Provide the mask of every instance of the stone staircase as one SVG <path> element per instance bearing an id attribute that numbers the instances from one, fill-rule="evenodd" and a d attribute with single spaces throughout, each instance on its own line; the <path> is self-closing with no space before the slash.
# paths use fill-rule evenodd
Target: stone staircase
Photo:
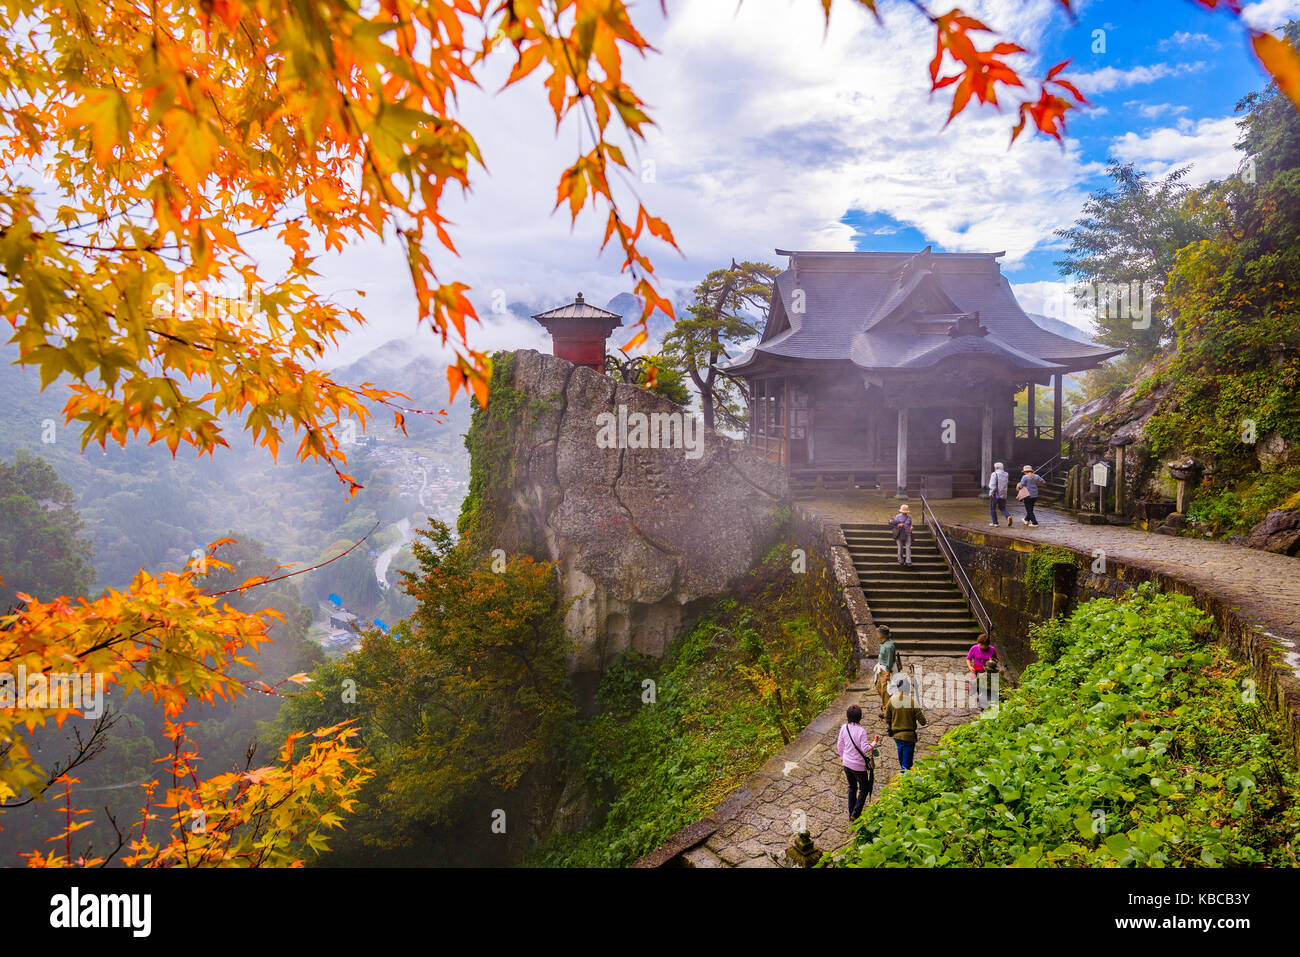
<path id="1" fill-rule="evenodd" d="M 1044 504 L 1058 504 L 1064 501 L 1066 489 L 1066 477 L 1067 473 L 1064 468 L 1057 468 L 1048 480 L 1040 490 L 1039 501 Z"/>
<path id="2" fill-rule="evenodd" d="M 888 524 L 853 523 L 841 526 L 872 616 L 876 624 L 888 625 L 899 651 L 906 655 L 935 656 L 964 656 L 981 631 L 930 530 L 918 525 L 914 527 L 911 569 L 897 565 L 896 546 Z"/>

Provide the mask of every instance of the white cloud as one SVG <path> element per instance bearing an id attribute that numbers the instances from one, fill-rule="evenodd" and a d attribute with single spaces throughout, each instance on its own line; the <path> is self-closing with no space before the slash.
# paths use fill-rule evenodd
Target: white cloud
<path id="1" fill-rule="evenodd" d="M 1243 18 L 1251 27 L 1261 30 L 1272 30 L 1283 26 L 1293 19 L 1300 19 L 1300 0 L 1260 0 L 1259 2 L 1247 4 L 1243 9 Z"/>
<path id="2" fill-rule="evenodd" d="M 672 6 L 666 24 L 650 4 L 639 26 L 661 53 L 627 63 L 624 78 L 647 100 L 656 123 L 633 163 L 654 162 L 654 181 L 633 184 L 651 212 L 669 222 L 686 258 L 652 244 L 657 273 L 670 294 L 689 290 L 705 272 L 734 257 L 780 262 L 772 248 L 851 248 L 854 228 L 839 221 L 856 208 L 918 229 L 945 251 L 1008 250 L 1004 263 L 1012 269 L 1060 224 L 1072 220 L 1085 195 L 1083 180 L 1096 170 L 1073 141 L 1064 146 L 1028 132 L 1008 150 L 1014 114 L 972 107 L 944 130 L 950 95 L 929 96 L 927 64 L 933 50 L 933 27 L 905 5 L 886 8 L 884 30 L 857 6 L 836 6 L 827 32 L 815 3 L 750 0 L 741 5 L 698 0 Z M 494 289 L 512 303 L 547 306 L 569 301 L 579 288 L 595 303 L 632 288 L 615 245 L 597 255 L 604 224 L 584 215 L 571 231 L 566 212 L 552 213 L 557 177 L 579 151 L 583 135 L 576 123 L 565 123 L 558 136 L 535 78 L 495 94 L 510 65 L 503 61 L 481 90 L 462 93 L 461 114 L 483 151 L 489 172 L 465 199 L 450 193 L 445 210 L 463 258 L 435 257 L 444 279 L 469 282 L 480 313 L 486 313 Z M 369 284 L 367 298 L 357 303 L 373 321 L 362 342 L 348 342 L 334 362 L 390 338 L 412 334 L 415 306 L 398 244 L 345 253 L 326 274 L 340 286 Z M 1008 37 L 1032 38 L 1063 22 L 1056 0 L 988 0 L 968 7 Z M 507 319 L 470 334 L 475 347 L 545 344 L 531 321 Z"/>
<path id="3" fill-rule="evenodd" d="M 1237 169 L 1242 155 L 1232 147 L 1240 135 L 1235 117 L 1197 119 L 1180 119 L 1176 128 L 1166 127 L 1143 134 L 1129 132 L 1113 141 L 1111 152 L 1118 160 L 1135 163 L 1145 174 L 1158 177 L 1189 163 L 1192 167 L 1186 181 L 1191 184 L 1198 184 L 1230 175 Z"/>
<path id="4" fill-rule="evenodd" d="M 1159 80 L 1205 69 L 1206 65 L 1202 60 L 1190 63 L 1182 63 L 1172 64 L 1163 62 L 1149 65 L 1141 65 L 1125 69 L 1113 67 L 1107 67 L 1088 73 L 1078 74 L 1075 79 L 1077 84 L 1086 94 L 1102 93 L 1150 83 Z"/>
<path id="5" fill-rule="evenodd" d="M 1158 49 L 1165 50 L 1176 48 L 1180 49 L 1192 46 L 1203 46 L 1213 50 L 1219 49 L 1221 45 L 1218 41 L 1204 33 L 1193 33 L 1186 31 L 1178 31 L 1159 42 Z"/>
<path id="6" fill-rule="evenodd" d="M 1090 313 L 1078 305 L 1078 300 L 1073 291 L 1073 284 L 1062 281 L 1039 281 L 1028 283 L 1013 283 L 1012 288 L 1018 302 L 1026 312 L 1064 321 L 1091 336 L 1095 331 L 1094 323 Z"/>
<path id="7" fill-rule="evenodd" d="M 1187 105 L 1178 105 L 1166 103 L 1144 103 L 1135 100 L 1124 103 L 1124 108 L 1147 119 L 1155 119 L 1167 113 L 1175 115 L 1185 113 L 1190 109 Z"/>

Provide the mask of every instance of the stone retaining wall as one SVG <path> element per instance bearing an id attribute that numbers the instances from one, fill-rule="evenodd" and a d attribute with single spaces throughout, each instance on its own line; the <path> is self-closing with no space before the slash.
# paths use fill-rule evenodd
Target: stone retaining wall
<path id="1" fill-rule="evenodd" d="M 877 632 L 840 525 L 815 510 L 796 504 L 792 511 L 790 535 L 793 546 L 805 550 L 808 570 L 800 580 L 803 585 L 805 600 L 812 613 L 814 626 L 825 636 L 834 635 L 841 637 L 855 648 L 855 660 L 877 657 L 879 646 Z"/>
<path id="2" fill-rule="evenodd" d="M 1134 561 L 1106 556 L 1103 574 L 1093 572 L 1093 554 L 1055 543 L 1051 546 L 1073 554 L 1077 564 L 1057 566 L 1051 594 L 1031 595 L 1025 581 L 1028 562 L 1036 544 L 1004 536 L 991 536 L 970 529 L 945 525 L 946 533 L 998 629 L 999 639 L 1015 664 L 1033 661 L 1026 637 L 1032 625 L 1072 610 L 1077 604 L 1099 597 L 1115 597 L 1145 582 L 1154 582 L 1163 592 L 1189 595 L 1200 609 L 1213 616 L 1220 641 L 1235 658 L 1248 664 L 1257 682 L 1259 699 L 1285 716 L 1289 734 L 1288 744 L 1300 761 L 1300 684 L 1292 670 L 1296 653 L 1284 646 L 1294 644 L 1295 636 L 1278 636 L 1221 596 L 1169 573 Z"/>

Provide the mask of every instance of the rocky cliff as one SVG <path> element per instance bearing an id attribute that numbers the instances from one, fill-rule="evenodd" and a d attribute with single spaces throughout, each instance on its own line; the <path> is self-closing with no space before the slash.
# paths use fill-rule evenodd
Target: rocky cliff
<path id="1" fill-rule="evenodd" d="M 577 643 L 574 673 L 598 674 L 625 647 L 658 656 L 703 601 L 727 593 L 776 540 L 789 513 L 785 472 L 738 442 L 705 430 L 672 402 L 555 357 L 522 351 L 498 356 L 489 407 L 477 411 L 467 439 L 472 457 L 470 495 L 462 515 L 460 529 L 486 551 L 497 549 L 557 562 L 564 596 L 573 600 L 565 624 Z"/>
<path id="2" fill-rule="evenodd" d="M 1177 486 L 1167 466 L 1193 457 L 1203 469 L 1201 484 L 1190 489 L 1193 511 L 1206 514 L 1206 521 L 1191 521 L 1190 532 L 1218 538 L 1237 528 L 1230 541 L 1286 555 L 1300 555 L 1300 497 L 1295 494 L 1296 474 L 1300 469 L 1300 444 L 1277 431 L 1258 432 L 1251 418 L 1216 423 L 1217 429 L 1234 440 L 1226 444 L 1228 455 L 1207 451 L 1205 438 L 1180 411 L 1181 398 L 1167 358 L 1158 358 L 1140 368 L 1133 382 L 1115 397 L 1095 399 L 1078 408 L 1063 428 L 1075 455 L 1089 463 L 1101 458 L 1114 465 L 1116 444 L 1126 444 L 1124 486 L 1130 514 L 1143 503 L 1173 500 Z M 1239 515 L 1251 515 L 1254 525 L 1231 522 Z"/>

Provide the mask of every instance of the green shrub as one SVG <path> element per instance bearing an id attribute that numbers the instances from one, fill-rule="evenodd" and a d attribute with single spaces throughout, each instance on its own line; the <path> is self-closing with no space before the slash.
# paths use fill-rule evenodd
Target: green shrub
<path id="1" fill-rule="evenodd" d="M 764 568 L 767 586 L 745 600 L 726 599 L 670 646 L 662 662 L 631 652 L 623 652 L 603 676 L 597 695 L 599 713 L 582 725 L 569 750 L 569 767 L 576 769 L 597 812 L 594 822 L 581 832 L 549 839 L 530 856 L 528 864 L 548 866 L 623 866 L 650 851 L 676 831 L 706 814 L 783 745 L 783 735 L 798 732 L 830 703 L 844 686 L 840 648 L 826 647 L 789 584 L 788 547 L 784 566 Z M 644 679 L 655 681 L 655 702 L 643 701 Z"/>
<path id="2" fill-rule="evenodd" d="M 1300 835 L 1299 781 L 1280 720 L 1242 692 L 1250 672 L 1208 641 L 1213 622 L 1184 595 L 1162 595 L 1147 584 L 1119 599 L 1098 599 L 1083 605 L 1066 621 L 1040 627 L 1034 636 L 1043 658 L 1025 671 L 1021 682 L 988 717 L 957 727 L 909 773 L 894 781 L 859 820 L 855 841 L 826 863 L 835 866 L 1295 866 L 1289 848 Z"/>
<path id="3" fill-rule="evenodd" d="M 1045 547 L 1036 547 L 1029 557 L 1026 568 L 1025 579 L 1029 592 L 1033 596 L 1052 593 L 1055 564 L 1062 563 L 1078 564 L 1074 554 L 1066 549 L 1054 546 Z"/>
<path id="4" fill-rule="evenodd" d="M 1229 535 L 1247 531 L 1274 509 L 1296 507 L 1296 497 L 1300 490 L 1300 468 L 1292 468 L 1277 472 L 1258 474 L 1250 480 L 1233 486 L 1207 491 L 1196 497 L 1188 508 L 1189 518 L 1209 524 L 1214 535 Z"/>

